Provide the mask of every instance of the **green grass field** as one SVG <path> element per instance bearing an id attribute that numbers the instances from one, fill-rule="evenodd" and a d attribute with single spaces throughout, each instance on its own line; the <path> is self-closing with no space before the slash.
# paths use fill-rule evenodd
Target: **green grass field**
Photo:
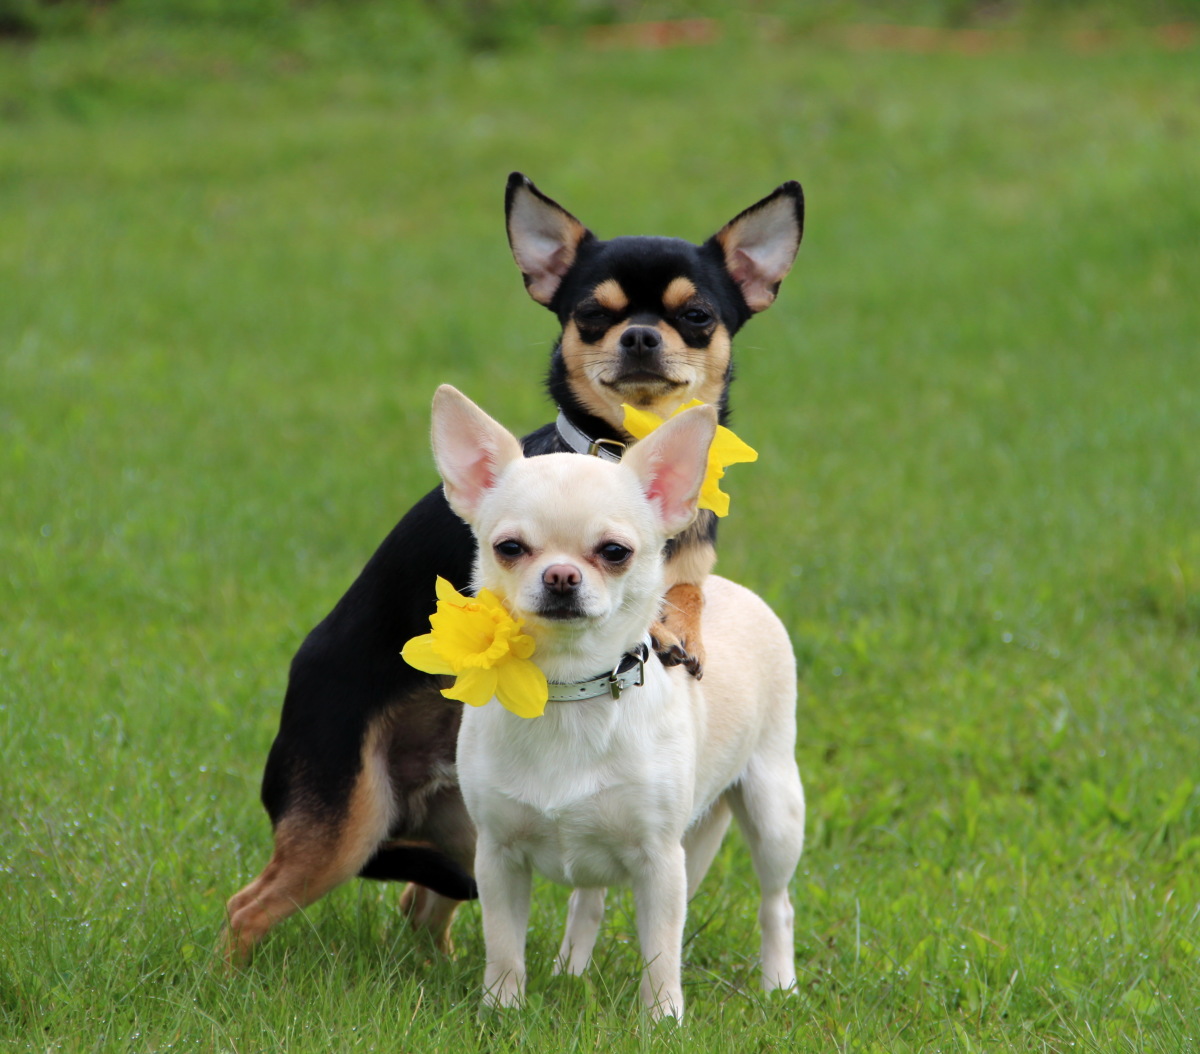
<path id="1" fill-rule="evenodd" d="M 1184 1051 L 1200 1046 L 1200 155 L 1200 52 L 1134 29 L 1091 43 L 1071 35 L 1021 36 L 978 54 L 881 48 L 841 33 L 731 27 L 716 44 L 660 51 L 589 47 L 573 35 L 483 55 L 449 51 L 389 18 L 353 37 L 336 34 L 318 7 L 289 33 L 152 23 L 0 50 L 0 1049 L 18 1051 L 374 1051 Z M 547 884 L 535 889 L 528 1010 L 479 1019 L 482 941 L 476 905 L 459 913 L 454 960 L 437 960 L 396 914 L 396 888 L 354 882 L 274 932 L 249 970 L 227 975 L 214 956 L 224 901 L 266 862 L 271 838 L 256 792 L 292 653 L 405 509 L 436 480 L 425 440 L 433 387 L 454 382 L 517 431 L 550 419 L 540 387 L 554 320 L 524 295 L 503 234 L 502 188 L 519 168 L 603 235 L 655 232 L 701 239 L 787 177 L 806 185 L 809 233 L 777 305 L 742 331 L 735 425 L 762 458 L 729 474 L 734 513 L 722 527 L 721 571 L 762 591 L 790 626 L 801 668 L 799 755 L 810 803 L 809 844 L 794 886 L 801 990 L 789 1000 L 757 993 L 755 887 L 741 842 L 732 836 L 689 916 L 686 1028 L 651 1030 L 639 1013 L 631 901 L 615 896 L 592 976 L 584 982 L 549 977 L 566 895 Z"/>

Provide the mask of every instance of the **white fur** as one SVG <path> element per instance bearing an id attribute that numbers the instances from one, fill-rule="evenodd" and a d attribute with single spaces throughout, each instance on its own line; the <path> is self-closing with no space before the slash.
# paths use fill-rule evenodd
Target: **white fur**
<path id="1" fill-rule="evenodd" d="M 622 698 L 549 705 L 543 718 L 521 719 L 493 702 L 482 708 L 465 707 L 458 745 L 458 776 L 466 804 L 478 831 L 476 866 L 486 943 L 485 1002 L 503 1008 L 521 1003 L 525 981 L 524 947 L 533 869 L 574 889 L 556 970 L 579 974 L 588 964 L 602 919 L 604 886 L 627 883 L 634 890 L 641 947 L 646 963 L 641 995 L 654 1017 L 682 1018 L 681 949 L 687 902 L 715 855 L 731 814 L 739 819 L 760 881 L 763 985 L 768 990 L 795 986 L 792 912 L 787 887 L 803 848 L 804 798 L 795 761 L 795 669 L 787 633 L 769 608 L 748 590 L 713 575 L 705 584 L 705 634 L 709 653 L 703 683 L 652 658 L 646 663 L 644 687 L 627 690 Z M 476 532 L 481 547 L 475 582 L 498 593 L 538 641 L 535 658 L 552 681 L 583 680 L 611 667 L 646 634 L 662 599 L 662 545 L 680 526 L 682 508 L 693 514 L 716 414 L 690 410 L 635 446 L 620 466 L 577 455 L 502 458 L 484 478 L 437 452 L 452 502 Z M 500 428 L 458 393 L 443 387 L 435 401 L 435 442 L 455 425 L 489 433 L 483 444 L 490 452 L 507 448 L 490 430 Z M 546 567 L 567 564 L 580 572 L 581 615 L 566 621 L 541 617 Z M 596 557 L 596 547 L 612 539 L 634 550 L 627 567 L 617 574 Z M 492 552 L 495 542 L 518 537 L 529 552 L 510 566 Z"/>

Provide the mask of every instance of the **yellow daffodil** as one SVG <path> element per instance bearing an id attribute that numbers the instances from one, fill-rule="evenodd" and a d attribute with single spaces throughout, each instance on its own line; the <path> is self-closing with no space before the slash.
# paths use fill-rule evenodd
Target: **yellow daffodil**
<path id="1" fill-rule="evenodd" d="M 481 707 L 494 697 L 508 710 L 526 719 L 542 715 L 549 695 L 545 674 L 530 658 L 536 644 L 531 636 L 520 632 L 524 621 L 513 617 L 492 592 L 484 588 L 475 598 L 461 595 L 440 575 L 436 581 L 437 609 L 430 618 L 431 632 L 408 640 L 400 654 L 414 668 L 432 674 L 457 675 L 454 685 L 441 691 L 444 697 Z"/>
<path id="2" fill-rule="evenodd" d="M 705 478 L 702 485 L 698 504 L 700 508 L 712 510 L 720 518 L 729 513 L 730 497 L 719 489 L 719 480 L 724 477 L 726 467 L 731 464 L 757 461 L 758 453 L 725 426 L 718 426 L 710 451 Z M 636 439 L 642 439 L 663 424 L 663 419 L 651 412 L 639 410 L 627 404 L 622 404 L 625 414 L 624 429 Z M 671 416 L 676 416 L 684 411 L 703 404 L 701 400 L 694 399 L 679 407 Z"/>

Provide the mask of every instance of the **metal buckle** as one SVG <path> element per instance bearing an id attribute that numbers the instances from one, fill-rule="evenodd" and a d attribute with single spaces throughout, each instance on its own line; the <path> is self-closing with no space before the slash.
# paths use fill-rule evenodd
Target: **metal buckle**
<path id="1" fill-rule="evenodd" d="M 603 452 L 607 452 L 619 461 L 628 445 L 619 441 L 603 438 L 599 438 L 591 441 L 586 452 L 590 456 L 603 456 Z"/>
<path id="2" fill-rule="evenodd" d="M 614 700 L 619 700 L 625 687 L 639 687 L 644 685 L 644 671 L 645 661 L 639 658 L 637 662 L 638 679 L 636 683 L 626 686 L 622 686 L 619 680 L 619 672 L 621 663 L 625 660 L 623 658 L 609 676 L 608 684 L 611 696 Z"/>

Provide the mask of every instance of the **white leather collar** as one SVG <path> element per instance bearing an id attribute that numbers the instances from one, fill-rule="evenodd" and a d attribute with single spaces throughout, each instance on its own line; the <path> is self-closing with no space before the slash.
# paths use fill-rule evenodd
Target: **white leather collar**
<path id="1" fill-rule="evenodd" d="M 619 462 L 626 447 L 625 443 L 608 439 L 595 439 L 589 436 L 570 421 L 560 409 L 556 422 L 556 428 L 560 438 L 573 452 L 601 457 L 602 459 L 613 462 Z"/>
<path id="2" fill-rule="evenodd" d="M 584 701 L 609 694 L 613 700 L 619 699 L 624 690 L 644 684 L 644 665 L 649 655 L 649 645 L 645 641 L 635 649 L 625 654 L 615 668 L 610 672 L 586 681 L 567 683 L 548 683 L 548 702 L 565 702 Z"/>

